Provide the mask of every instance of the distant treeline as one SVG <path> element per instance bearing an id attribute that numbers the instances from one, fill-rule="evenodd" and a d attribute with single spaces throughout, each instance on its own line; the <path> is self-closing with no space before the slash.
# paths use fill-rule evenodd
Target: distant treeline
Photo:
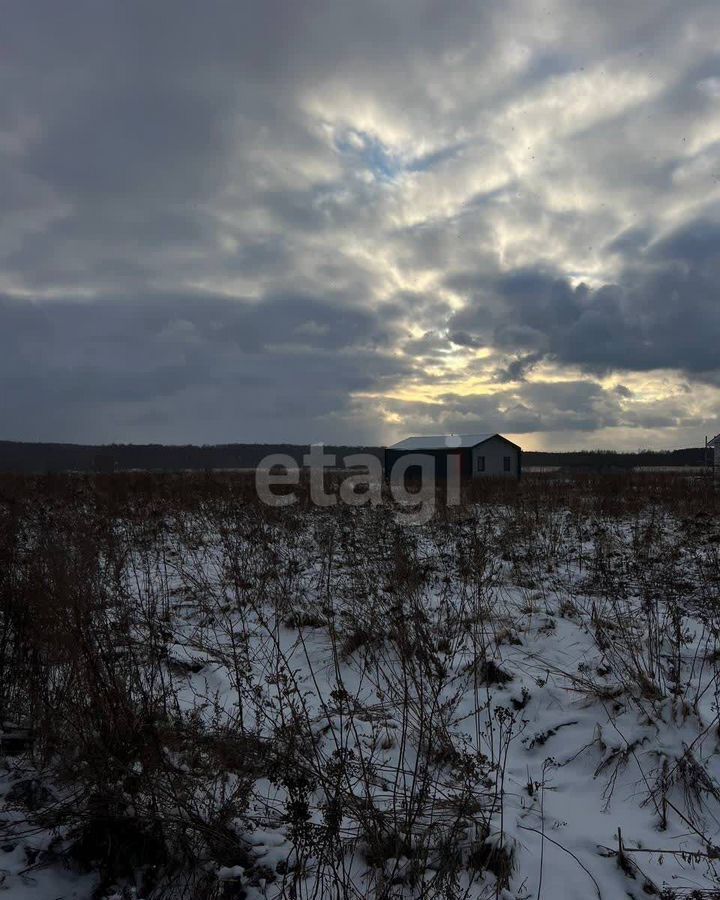
<path id="1" fill-rule="evenodd" d="M 136 470 L 173 472 L 186 470 L 241 469 L 255 468 L 269 453 L 282 453 L 291 456 L 299 463 L 308 451 L 307 445 L 280 444 L 231 444 L 207 446 L 150 444 L 146 445 L 83 445 L 0 441 L 0 472 L 35 474 L 72 471 L 87 472 L 98 471 L 102 472 Z M 704 447 L 667 451 L 642 450 L 634 453 L 607 451 L 546 452 L 524 451 L 523 466 L 561 467 L 570 469 L 595 471 L 627 469 L 639 466 L 703 466 L 706 460 Z M 340 465 L 344 456 L 361 452 L 372 453 L 382 460 L 384 452 L 380 447 L 334 446 L 326 445 L 325 453 L 335 454 Z"/>
<path id="2" fill-rule="evenodd" d="M 644 450 L 633 452 L 619 452 L 608 450 L 557 452 L 528 451 L 523 453 L 523 465 L 528 466 L 541 466 L 593 470 L 605 470 L 629 469 L 635 467 L 682 466 L 702 466 L 707 463 L 706 450 L 701 447 L 662 451 Z"/>
<path id="3" fill-rule="evenodd" d="M 149 444 L 145 445 L 117 444 L 97 446 L 85 445 L 44 443 L 0 442 L 0 472 L 35 474 L 72 471 L 84 472 L 126 470 L 163 471 L 170 472 L 188 470 L 236 469 L 255 468 L 268 454 L 279 453 L 290 455 L 299 463 L 309 450 L 308 445 L 274 444 L 234 444 L 206 446 Z M 337 455 L 339 465 L 343 457 L 353 453 L 368 452 L 383 458 L 383 449 L 375 447 L 326 446 L 325 453 Z"/>

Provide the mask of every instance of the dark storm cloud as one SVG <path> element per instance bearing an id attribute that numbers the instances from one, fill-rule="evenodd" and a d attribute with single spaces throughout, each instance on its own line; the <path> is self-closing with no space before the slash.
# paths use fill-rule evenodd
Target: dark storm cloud
<path id="1" fill-rule="evenodd" d="M 442 395 L 440 404 L 395 402 L 391 408 L 408 419 L 410 432 L 427 432 L 430 422 L 445 431 L 458 433 L 469 432 L 481 422 L 483 429 L 514 434 L 547 432 L 588 433 L 601 428 L 677 428 L 695 424 L 684 406 L 675 400 L 624 409 L 620 401 L 625 398 L 616 391 L 588 381 L 540 382 L 521 384 L 515 388 L 504 388 L 492 394 L 461 398 L 454 394 Z"/>
<path id="2" fill-rule="evenodd" d="M 419 338 L 405 340 L 400 344 L 405 355 L 412 358 L 417 361 L 421 361 L 429 363 L 448 354 L 449 350 L 447 340 L 443 334 L 431 330 L 426 332 Z"/>
<path id="3" fill-rule="evenodd" d="M 451 340 L 473 346 L 485 343 L 511 352 L 522 346 L 532 352 L 523 358 L 533 364 L 543 357 L 599 373 L 615 370 L 638 371 L 672 367 L 697 376 L 720 369 L 720 307 L 717 284 L 720 273 L 720 223 L 698 219 L 659 240 L 629 263 L 618 283 L 593 289 L 582 283 L 573 287 L 567 278 L 549 272 L 530 269 L 499 276 L 458 276 L 450 281 L 453 288 L 470 296 L 466 307 L 451 319 Z"/>
<path id="4" fill-rule="evenodd" d="M 525 384 L 516 390 L 502 390 L 491 395 L 481 395 L 468 398 L 460 398 L 453 394 L 443 395 L 440 413 L 436 404 L 410 404 L 399 408 L 415 422 L 417 428 L 423 429 L 423 417 L 431 418 L 447 431 L 459 433 L 467 432 L 474 423 L 481 422 L 488 431 L 502 431 L 512 433 L 521 433 L 545 431 L 590 431 L 598 427 L 619 425 L 623 416 L 616 396 L 595 383 L 579 382 Z"/>
<path id="5" fill-rule="evenodd" d="M 528 353 L 510 360 L 505 366 L 500 368 L 496 374 L 497 380 L 501 382 L 508 382 L 525 381 L 527 376 L 532 370 L 542 359 L 542 355 L 538 353 Z"/>
<path id="6" fill-rule="evenodd" d="M 708 385 L 719 384 L 720 309 L 716 301 L 720 228 L 711 203 L 719 179 L 716 4 L 705 0 L 597 4 L 580 0 L 516 0 L 500 5 L 424 0 L 354 3 L 278 0 L 255 4 L 180 0 L 107 4 L 86 0 L 5 4 L 0 52 L 0 369 L 4 436 L 88 440 L 383 439 L 382 401 L 402 390 L 432 388 L 443 403 L 403 405 L 404 420 L 472 426 L 472 419 L 502 421 L 504 431 L 678 425 L 677 411 L 598 386 L 599 373 L 673 368 Z M 590 373 L 571 387 L 532 382 L 547 364 Z M 465 381 L 483 377 L 494 396 L 468 396 Z"/>
<path id="7" fill-rule="evenodd" d="M 213 153 L 220 155 L 225 139 L 221 106 L 180 86 L 127 83 L 110 86 L 103 82 L 102 88 L 96 85 L 83 92 L 69 108 L 56 110 L 47 123 L 42 138 L 28 153 L 25 160 L 27 171 L 71 197 L 86 197 L 104 201 L 133 191 L 172 199 L 179 185 L 183 184 L 185 195 L 204 194 L 217 187 L 224 175 L 216 158 L 213 165 L 197 166 L 196 161 L 209 159 Z"/>
<path id="8" fill-rule="evenodd" d="M 126 296 L 109 297 L 100 302 L 84 302 L 55 298 L 36 302 L 0 296 L 0 340 L 8 353 L 14 347 L 20 352 L 27 340 L 43 339 L 51 343 L 50 353 L 102 356 L 104 348 L 120 344 L 123 353 L 145 354 L 145 349 L 137 349 L 144 341 L 160 343 L 167 339 L 169 348 L 180 346 L 191 352 L 195 341 L 212 342 L 220 348 L 228 344 L 248 354 L 261 354 L 273 345 L 292 345 L 310 350 L 343 350 L 354 347 L 377 347 L 390 345 L 390 326 L 385 318 L 366 308 L 333 305 L 332 299 L 319 299 L 298 294 L 269 296 L 260 300 L 242 300 L 207 294 L 156 293 L 139 298 Z"/>
<path id="9" fill-rule="evenodd" d="M 80 420 L 102 406 L 113 411 L 111 419 L 100 424 L 106 439 L 120 439 L 123 428 L 133 429 L 136 403 L 147 403 L 160 409 L 160 424 L 174 416 L 203 415 L 209 405 L 219 413 L 224 403 L 229 417 L 248 415 L 280 440 L 288 422 L 306 441 L 317 437 L 325 416 L 342 407 L 350 392 L 369 390 L 408 374 L 408 367 L 384 351 L 389 342 L 387 326 L 371 310 L 338 310 L 327 302 L 305 297 L 269 297 L 257 303 L 206 295 L 149 295 L 140 300 L 121 296 L 95 303 L 56 299 L 34 303 L 0 296 L 0 379 L 5 386 L 0 407 L 4 421 L 22 414 L 26 423 L 25 436 L 56 434 L 69 441 Z M 238 418 L 233 428 L 251 440 L 251 430 Z M 223 419 L 214 424 L 215 440 L 222 440 Z M 282 407 L 283 422 L 276 421 Z"/>

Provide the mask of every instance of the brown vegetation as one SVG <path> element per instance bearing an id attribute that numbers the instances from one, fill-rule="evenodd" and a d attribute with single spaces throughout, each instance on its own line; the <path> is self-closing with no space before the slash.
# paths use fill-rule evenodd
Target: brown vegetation
<path id="1" fill-rule="evenodd" d="M 2 841 L 9 844 L 46 835 L 30 866 L 63 864 L 98 873 L 96 897 L 134 885 L 143 897 L 239 898 L 258 885 L 275 884 L 277 896 L 301 896 L 310 882 L 328 896 L 501 896 L 518 864 L 515 844 L 505 836 L 506 764 L 509 745 L 520 736 L 531 692 L 517 683 L 505 653 L 526 643 L 518 612 L 552 630 L 559 618 L 585 617 L 605 670 L 548 673 L 600 704 L 632 704 L 650 721 L 700 716 L 702 691 L 720 693 L 720 497 L 706 480 L 656 474 L 484 482 L 466 487 L 465 516 L 443 510 L 422 530 L 396 524 L 392 507 L 313 509 L 306 496 L 294 508 L 270 509 L 255 501 L 252 478 L 239 475 L 130 475 L 0 478 L 0 741 L 11 786 L 3 798 Z M 676 759 L 663 758 L 647 776 L 646 802 L 656 810 L 660 829 L 676 816 L 699 835 L 712 859 L 715 845 L 702 824 L 705 805 L 720 799 L 720 785 L 690 747 Z M 618 744 L 597 733 L 597 773 L 608 776 L 608 793 L 637 746 Z M 704 629 L 690 659 L 685 654 L 687 618 L 691 613 Z M 282 858 L 258 850 L 257 834 L 281 834 Z M 509 578 L 520 600 L 513 609 L 501 598 Z M 493 701 L 495 688 L 516 692 L 507 708 Z M 571 568 L 582 581 L 582 596 L 568 587 Z M 624 845 L 617 857 L 637 867 L 632 850 Z"/>

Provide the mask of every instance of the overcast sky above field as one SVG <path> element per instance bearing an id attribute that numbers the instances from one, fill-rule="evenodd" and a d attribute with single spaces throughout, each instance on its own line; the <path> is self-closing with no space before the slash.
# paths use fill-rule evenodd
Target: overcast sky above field
<path id="1" fill-rule="evenodd" d="M 416 432 L 499 430 L 534 448 L 693 446 L 720 429 L 720 4 L 715 0 L 435 2 L 392 0 L 245 2 L 5 0 L 0 41 L 0 438 L 89 442 L 309 441 L 383 443 Z"/>

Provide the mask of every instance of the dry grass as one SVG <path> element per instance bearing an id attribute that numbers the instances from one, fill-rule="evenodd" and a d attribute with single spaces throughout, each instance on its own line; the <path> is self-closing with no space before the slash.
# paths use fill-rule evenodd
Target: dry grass
<path id="1" fill-rule="evenodd" d="M 251 478 L 239 475 L 0 478 L 0 739 L 17 787 L 5 797 L 7 842 L 40 832 L 51 836 L 31 865 L 63 864 L 99 872 L 96 897 L 106 897 L 113 886 L 135 887 L 145 897 L 238 898 L 255 885 L 274 885 L 275 896 L 422 897 L 501 896 L 517 867 L 516 847 L 505 835 L 506 765 L 510 745 L 523 734 L 526 690 L 507 709 L 492 702 L 495 687 L 511 688 L 515 674 L 503 664 L 505 650 L 527 642 L 517 616 L 551 629 L 558 617 L 583 617 L 604 662 L 599 671 L 553 673 L 596 702 L 636 707 L 650 721 L 699 717 L 703 692 L 720 692 L 720 525 L 718 496 L 703 480 L 656 474 L 472 484 L 461 512 L 443 510 L 422 530 L 396 524 L 392 508 L 313 510 L 306 496 L 293 508 L 270 510 L 255 501 Z M 679 756 L 643 766 L 647 797 L 662 829 L 673 815 L 684 817 L 707 844 L 707 802 L 720 800 L 720 787 L 688 748 Z M 598 772 L 608 775 L 608 792 L 637 749 L 598 738 Z M 283 859 L 258 854 L 257 833 L 282 833 Z M 704 630 L 688 659 L 687 620 L 691 612 Z M 513 609 L 502 597 L 509 579 L 521 596 Z"/>

